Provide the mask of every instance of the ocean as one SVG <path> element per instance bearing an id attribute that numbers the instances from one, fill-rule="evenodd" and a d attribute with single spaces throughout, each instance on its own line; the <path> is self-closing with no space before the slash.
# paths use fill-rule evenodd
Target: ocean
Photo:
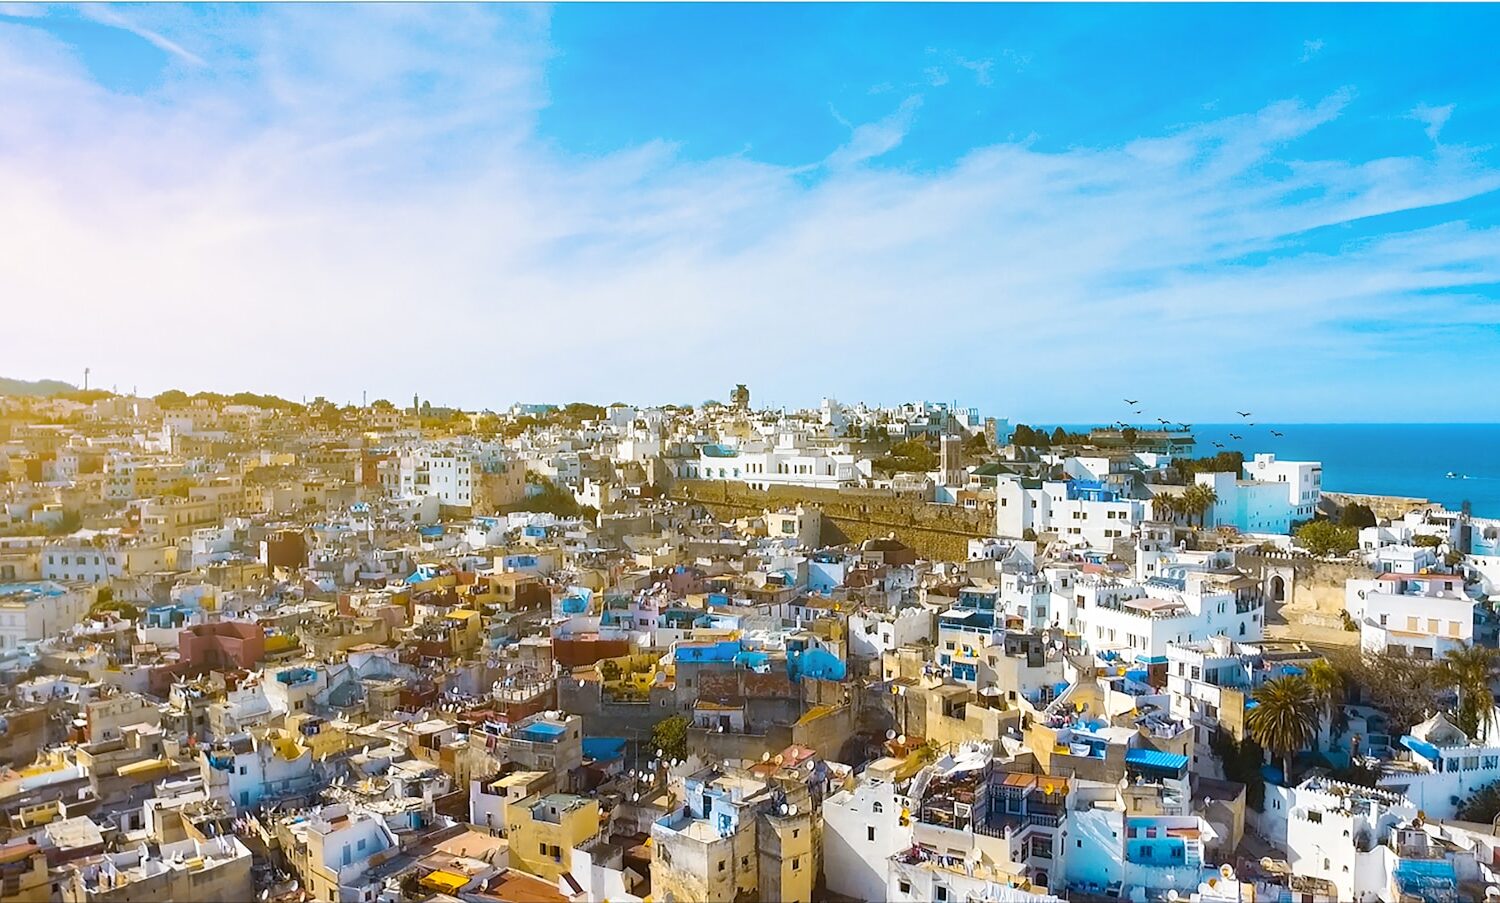
<path id="1" fill-rule="evenodd" d="M 1500 517 L 1500 424 L 1257 424 L 1253 427 L 1242 424 L 1192 424 L 1197 457 L 1215 454 L 1214 442 L 1224 443 L 1225 449 L 1241 451 L 1247 459 L 1257 452 L 1271 452 L 1286 460 L 1316 460 L 1323 464 L 1323 490 L 1427 498 L 1455 510 L 1467 500 L 1476 516 Z M 1449 471 L 1463 476 L 1448 479 Z M 1283 433 L 1282 437 L 1271 436 L 1273 430 Z"/>

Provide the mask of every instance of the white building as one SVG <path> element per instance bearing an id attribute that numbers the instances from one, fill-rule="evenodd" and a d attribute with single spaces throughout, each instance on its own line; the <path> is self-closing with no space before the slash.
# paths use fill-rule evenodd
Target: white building
<path id="1" fill-rule="evenodd" d="M 1146 515 L 1146 504 L 1143 500 L 1125 498 L 1109 485 L 1091 480 L 1047 481 L 1003 476 L 996 484 L 997 536 L 1009 538 L 1022 538 L 1028 529 L 1035 533 L 1054 532 L 1070 545 L 1109 550 L 1116 540 L 1130 535 Z"/>
<path id="2" fill-rule="evenodd" d="M 1362 646 L 1369 651 L 1400 650 L 1405 654 L 1424 659 L 1442 658 L 1448 651 L 1465 647 L 1473 641 L 1475 601 L 1465 594 L 1463 576 L 1451 574 L 1415 574 L 1387 573 L 1374 580 L 1351 580 L 1346 582 L 1346 612 L 1360 628 Z"/>
<path id="3" fill-rule="evenodd" d="M 428 448 L 417 448 L 399 456 L 397 493 L 403 496 L 436 497 L 442 505 L 465 508 L 472 507 L 474 494 L 474 466 L 470 454 L 462 450 Z"/>
<path id="4" fill-rule="evenodd" d="M 1126 581 L 1098 575 L 1083 575 L 1075 583 L 1079 609 L 1077 615 L 1081 635 L 1095 653 L 1110 649 L 1136 661 L 1164 661 L 1169 644 L 1203 641 L 1220 634 L 1238 642 L 1257 643 L 1263 636 L 1264 601 L 1256 582 L 1236 572 L 1168 566 L 1162 575 L 1142 582 Z"/>
<path id="5" fill-rule="evenodd" d="M 1399 743 L 1410 753 L 1378 781 L 1382 787 L 1402 794 L 1418 809 L 1434 820 L 1453 819 L 1461 803 L 1477 791 L 1500 780 L 1500 741 L 1493 726 L 1480 737 L 1471 738 L 1450 721 L 1441 712 L 1414 727 Z"/>
<path id="6" fill-rule="evenodd" d="M 1278 461 L 1274 454 L 1260 453 L 1243 465 L 1243 476 L 1230 473 L 1201 473 L 1196 476 L 1196 483 L 1213 487 L 1217 499 L 1207 518 L 1209 524 L 1231 526 L 1243 533 L 1290 533 L 1293 523 L 1314 517 L 1321 497 L 1322 466 L 1320 462 Z"/>
<path id="7" fill-rule="evenodd" d="M 1360 901 L 1383 899 L 1390 882 L 1384 864 L 1390 850 L 1382 847 L 1395 827 L 1418 815 L 1418 807 L 1398 793 L 1363 787 L 1314 776 L 1292 788 L 1267 783 L 1264 810 L 1259 817 L 1262 834 L 1274 845 L 1286 850 L 1287 861 L 1294 875 L 1331 882 L 1337 890 L 1337 899 Z"/>
<path id="8" fill-rule="evenodd" d="M 86 617 L 91 606 L 93 593 L 48 580 L 0 585 L 0 650 L 14 650 L 24 642 L 46 639 L 71 628 Z"/>
<path id="9" fill-rule="evenodd" d="M 679 476 L 690 479 L 721 480 L 746 483 L 753 488 L 764 489 L 777 485 L 831 488 L 844 488 L 857 486 L 871 475 L 870 462 L 845 452 L 802 443 L 796 434 L 782 432 L 774 444 L 764 440 L 748 440 L 739 445 L 709 444 L 701 446 L 698 459 L 679 465 Z"/>
<path id="10" fill-rule="evenodd" d="M 912 833 L 909 824 L 903 824 L 902 811 L 910 811 L 910 802 L 899 793 L 892 778 L 894 771 L 881 766 L 896 760 L 882 760 L 871 765 L 854 788 L 838 792 L 823 802 L 823 866 L 828 890 L 843 896 L 871 901 L 884 899 L 887 885 L 887 859 L 911 845 Z"/>

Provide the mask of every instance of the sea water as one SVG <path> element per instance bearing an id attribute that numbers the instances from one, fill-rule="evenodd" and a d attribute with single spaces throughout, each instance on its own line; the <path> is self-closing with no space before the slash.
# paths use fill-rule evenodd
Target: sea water
<path id="1" fill-rule="evenodd" d="M 1208 456 L 1222 450 L 1242 451 L 1248 461 L 1254 454 L 1270 452 L 1285 460 L 1309 460 L 1322 462 L 1324 491 L 1426 498 L 1455 510 L 1467 500 L 1476 516 L 1500 517 L 1500 424 L 1269 424 L 1257 422 L 1252 427 L 1248 422 L 1221 424 L 1191 424 L 1197 443 L 1193 456 Z"/>

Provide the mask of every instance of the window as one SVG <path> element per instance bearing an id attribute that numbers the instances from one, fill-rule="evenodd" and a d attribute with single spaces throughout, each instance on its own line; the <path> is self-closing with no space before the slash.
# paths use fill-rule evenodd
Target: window
<path id="1" fill-rule="evenodd" d="M 898 882 L 898 889 L 901 894 L 910 894 L 911 890 L 911 885 L 909 881 L 903 880 Z"/>
<path id="2" fill-rule="evenodd" d="M 726 861 L 722 860 L 718 862 L 718 871 L 723 873 L 726 869 Z"/>
<path id="3" fill-rule="evenodd" d="M 873 843 L 876 839 L 876 828 L 872 826 L 867 826 L 867 840 Z"/>
<path id="4" fill-rule="evenodd" d="M 872 806 L 872 811 L 877 814 L 883 813 L 883 803 L 879 801 L 875 801 Z"/>
<path id="5" fill-rule="evenodd" d="M 792 869 L 795 871 L 800 869 L 800 857 L 794 857 L 792 861 Z"/>
<path id="6" fill-rule="evenodd" d="M 947 887 L 940 885 L 935 885 L 934 890 L 934 899 L 940 903 L 946 903 L 949 897 Z"/>

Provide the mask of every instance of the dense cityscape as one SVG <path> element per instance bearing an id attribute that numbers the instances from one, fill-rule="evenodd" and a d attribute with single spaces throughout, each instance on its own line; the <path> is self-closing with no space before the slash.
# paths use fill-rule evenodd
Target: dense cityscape
<path id="1" fill-rule="evenodd" d="M 1129 420 L 1085 430 L 1039 429 L 948 402 L 758 410 L 745 384 L 701 405 L 531 404 L 468 412 L 419 398 L 356 405 L 170 390 L 154 397 L 12 383 L 0 398 L 0 763 L 0 901 L 187 901 L 370 902 L 722 901 L 1463 901 L 1495 897 L 1500 853 L 1500 713 L 1495 704 L 1500 522 L 1419 499 L 1324 492 L 1322 464 L 1278 457 L 1274 435 L 1237 411 L 1264 452 L 1200 448 L 1189 424 Z"/>

